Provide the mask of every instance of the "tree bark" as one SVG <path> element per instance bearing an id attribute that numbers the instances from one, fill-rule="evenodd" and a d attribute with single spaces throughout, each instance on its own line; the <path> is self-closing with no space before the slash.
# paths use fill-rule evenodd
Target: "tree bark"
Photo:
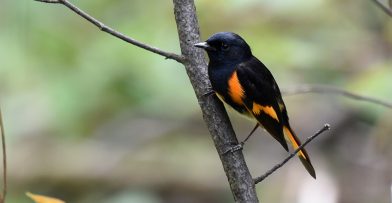
<path id="1" fill-rule="evenodd" d="M 173 0 L 175 17 L 178 31 L 182 55 L 185 57 L 185 67 L 191 83 L 195 92 L 202 111 L 203 117 L 214 142 L 216 148 L 221 160 L 225 172 L 229 182 L 232 193 L 236 202 L 245 203 L 254 203 L 259 202 L 256 194 L 254 182 L 248 168 L 241 150 L 236 151 L 232 153 L 223 153 L 238 143 L 238 142 L 223 104 L 218 100 L 216 96 L 204 96 L 209 92 L 211 87 L 207 72 L 207 64 L 203 50 L 195 48 L 194 44 L 200 42 L 199 27 L 197 19 L 195 6 L 193 0 Z"/>

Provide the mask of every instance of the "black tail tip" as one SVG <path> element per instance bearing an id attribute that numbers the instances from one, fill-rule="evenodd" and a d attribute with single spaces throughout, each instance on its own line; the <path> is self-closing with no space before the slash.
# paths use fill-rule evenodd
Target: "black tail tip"
<path id="1" fill-rule="evenodd" d="M 301 157 L 300 158 L 300 159 L 302 163 L 310 175 L 315 179 L 316 179 L 316 175 L 315 170 L 310 161 L 307 160 Z"/>

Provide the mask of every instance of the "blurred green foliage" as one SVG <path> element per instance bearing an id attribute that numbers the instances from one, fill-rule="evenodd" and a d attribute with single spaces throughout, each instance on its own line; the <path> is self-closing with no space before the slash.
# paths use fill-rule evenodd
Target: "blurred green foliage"
<path id="1" fill-rule="evenodd" d="M 3 0 L 0 4 L 0 97 L 12 151 L 20 148 L 20 142 L 30 142 L 29 137 L 45 136 L 53 137 L 60 142 L 71 139 L 79 141 L 93 139 L 98 130 L 125 112 L 129 112 L 136 117 L 141 116 L 168 121 L 185 122 L 182 134 L 192 133 L 207 135 L 203 125 L 195 124 L 194 117 L 201 123 L 197 102 L 182 65 L 128 44 L 100 31 L 92 25 L 62 6 L 31 1 Z M 369 1 L 339 0 L 263 0 L 215 0 L 196 0 L 202 39 L 220 31 L 230 31 L 238 33 L 247 40 L 256 56 L 270 68 L 282 88 L 304 83 L 328 84 L 391 101 L 392 97 L 392 20 Z M 180 53 L 171 1 L 120 0 L 116 1 L 102 0 L 98 1 L 72 1 L 78 6 L 107 25 L 142 42 L 176 53 Z M 136 184 L 103 202 L 120 203 L 124 202 L 153 203 L 164 202 L 156 195 Z M 354 101 L 344 101 L 345 108 L 362 117 L 365 122 L 375 124 L 385 112 L 384 108 Z M 28 202 L 15 193 L 11 192 L 11 202 Z M 329 97 L 319 97 L 314 101 L 325 100 L 320 105 L 334 104 Z M 96 198 L 82 196 L 80 202 L 98 202 Z M 231 201 L 230 194 L 224 193 L 217 196 Z M 298 105 L 293 104 L 292 112 L 299 112 Z M 10 162 L 18 158 L 17 152 L 9 158 Z M 24 176 L 10 171 L 12 177 Z M 27 190 L 33 190 L 34 184 L 29 183 Z M 16 185 L 25 185 L 22 177 Z M 278 202 L 278 194 L 272 196 Z M 178 151 L 186 151 L 187 147 Z"/>

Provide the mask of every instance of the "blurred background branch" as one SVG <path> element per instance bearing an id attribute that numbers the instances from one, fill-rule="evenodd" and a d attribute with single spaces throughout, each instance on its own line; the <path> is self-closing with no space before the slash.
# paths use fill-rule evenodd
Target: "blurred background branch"
<path id="1" fill-rule="evenodd" d="M 364 101 L 375 104 L 383 106 L 387 108 L 392 108 L 392 103 L 368 96 L 360 95 L 340 88 L 331 86 L 323 85 L 299 85 L 301 86 L 297 86 L 290 88 L 283 89 L 282 92 L 285 95 L 292 95 L 308 93 L 327 94 L 332 94 L 341 95 L 345 97 L 360 101 Z"/>
<path id="2" fill-rule="evenodd" d="M 0 109 L 0 127 L 1 139 L 2 145 L 1 143 L 2 149 L 2 158 L 3 168 L 2 166 L 3 172 L 3 180 L 2 193 L 0 197 L 0 203 L 4 203 L 5 201 L 7 190 L 7 159 L 6 150 L 5 133 L 3 121 L 3 118 L 1 108 Z"/>

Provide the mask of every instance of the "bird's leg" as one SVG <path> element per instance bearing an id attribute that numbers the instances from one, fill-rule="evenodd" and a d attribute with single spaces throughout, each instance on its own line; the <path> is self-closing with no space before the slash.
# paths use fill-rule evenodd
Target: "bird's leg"
<path id="1" fill-rule="evenodd" d="M 233 153 L 234 152 L 240 150 L 242 150 L 245 143 L 253 134 L 259 126 L 260 125 L 258 122 L 246 138 L 238 144 L 232 147 L 225 152 L 223 153 L 225 154 L 229 152 Z"/>
<path id="2" fill-rule="evenodd" d="M 240 145 L 242 145 L 242 147 L 245 143 L 253 134 L 259 126 L 260 125 L 258 122 L 246 138 L 241 142 L 240 141 Z"/>

